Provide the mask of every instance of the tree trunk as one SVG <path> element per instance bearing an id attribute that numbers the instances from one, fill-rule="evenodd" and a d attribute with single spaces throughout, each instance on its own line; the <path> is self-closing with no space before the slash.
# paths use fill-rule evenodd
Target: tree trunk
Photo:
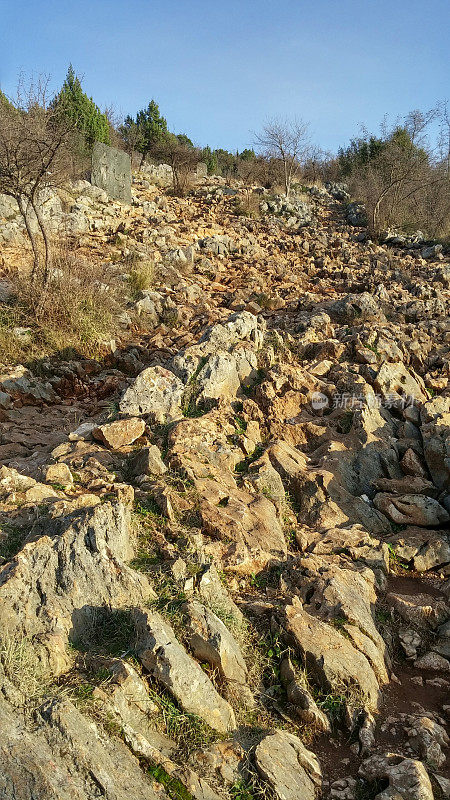
<path id="1" fill-rule="evenodd" d="M 41 210 L 35 202 L 33 197 L 31 204 L 37 219 L 44 243 L 44 263 L 43 284 L 45 288 L 47 286 L 50 278 L 51 256 L 51 249 L 48 234 L 42 217 Z"/>
<path id="2" fill-rule="evenodd" d="M 286 159 L 284 159 L 284 164 L 285 194 L 287 199 L 289 197 L 290 189 L 290 179 L 288 171 L 288 167 Z"/>
<path id="3" fill-rule="evenodd" d="M 28 216 L 27 208 L 24 204 L 22 196 L 18 196 L 16 200 L 18 204 L 19 210 L 24 220 L 25 225 L 28 237 L 30 241 L 33 252 L 33 266 L 31 276 L 31 282 L 34 284 L 38 276 L 40 269 L 40 257 L 38 244 L 33 230 L 32 230 Z"/>

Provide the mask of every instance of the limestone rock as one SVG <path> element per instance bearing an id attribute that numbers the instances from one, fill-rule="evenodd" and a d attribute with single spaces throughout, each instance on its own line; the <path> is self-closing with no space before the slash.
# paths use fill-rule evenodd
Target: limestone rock
<path id="1" fill-rule="evenodd" d="M 424 628 L 428 627 L 435 628 L 446 621 L 449 609 L 447 604 L 443 599 L 432 597 L 434 596 L 418 593 L 411 595 L 389 592 L 386 598 L 387 602 L 393 607 L 406 622 L 415 624 Z"/>
<path id="2" fill-rule="evenodd" d="M 197 660 L 208 663 L 218 670 L 224 679 L 231 684 L 231 690 L 235 689 L 238 695 L 251 697 L 251 693 L 246 684 L 248 670 L 242 654 L 238 644 L 224 623 L 210 610 L 197 601 L 193 601 L 185 604 L 182 609 L 185 615 L 188 636 L 187 641 L 190 648 Z"/>
<path id="3" fill-rule="evenodd" d="M 343 636 L 334 628 L 309 614 L 302 608 L 298 606 L 287 606 L 285 610 L 285 622 L 286 630 L 302 655 L 307 668 L 318 683 L 328 690 L 332 690 L 334 686 L 344 684 L 349 687 L 354 686 L 358 687 L 365 699 L 365 703 L 370 707 L 376 708 L 379 696 L 378 683 L 374 672 L 366 657 L 361 653 Z"/>
<path id="4" fill-rule="evenodd" d="M 393 404 L 413 398 L 415 402 L 424 402 L 427 398 L 423 381 L 418 375 L 412 373 L 406 368 L 402 362 L 396 364 L 385 362 L 381 367 L 377 374 L 374 384 L 377 391 L 382 394 L 383 398 Z"/>
<path id="5" fill-rule="evenodd" d="M 0 622 L 2 629 L 11 635 L 38 636 L 45 637 L 56 632 L 62 635 L 62 643 L 68 635 L 75 640 L 82 639 L 94 614 L 106 605 L 113 609 L 141 603 L 153 594 L 145 577 L 129 568 L 126 563 L 134 554 L 129 513 L 122 505 L 105 504 L 80 510 L 52 521 L 37 524 L 33 530 L 33 537 L 12 560 L 2 567 L 0 573 Z"/>
<path id="6" fill-rule="evenodd" d="M 152 422 L 163 423 L 179 419 L 183 416 L 181 408 L 183 395 L 185 388 L 182 382 L 170 371 L 159 366 L 148 368 L 141 372 L 124 394 L 119 405 L 121 413 L 128 416 L 148 415 Z"/>
<path id="7" fill-rule="evenodd" d="M 437 396 L 423 404 L 421 411 L 421 418 L 422 422 L 421 431 L 423 439 L 424 453 L 427 464 L 434 482 L 439 489 L 447 489 L 450 484 L 450 397 Z"/>
<path id="8" fill-rule="evenodd" d="M 119 420 L 99 426 L 93 430 L 92 434 L 94 438 L 103 443 L 112 449 L 117 449 L 131 444 L 142 435 L 145 429 L 145 424 L 143 420 L 138 418 L 133 418 L 129 419 Z"/>
<path id="9" fill-rule="evenodd" d="M 400 496 L 395 496 L 390 494 L 378 493 L 374 499 L 375 506 L 393 521 L 398 524 L 422 526 L 425 527 L 431 527 L 442 524 L 450 520 L 450 515 L 446 510 L 437 500 L 423 495 L 407 494 Z"/>
<path id="10" fill-rule="evenodd" d="M 164 800 L 165 794 L 155 792 L 150 778 L 140 769 L 138 761 L 120 739 L 106 739 L 99 728 L 90 720 L 86 719 L 68 700 L 51 700 L 37 713 L 33 727 L 26 727 L 23 714 L 19 714 L 0 698 L 2 724 L 0 734 L 0 796 L 6 800 L 90 800 L 99 793 L 106 800 Z"/>
<path id="11" fill-rule="evenodd" d="M 137 476 L 144 475 L 161 475 L 167 472 L 167 468 L 162 459 L 160 449 L 155 445 L 151 445 L 140 450 L 131 456 L 129 462 L 133 475 Z"/>
<path id="12" fill-rule="evenodd" d="M 131 162 L 130 157 L 125 151 L 114 148 L 97 141 L 94 144 L 92 154 L 92 165 L 91 180 L 93 185 L 105 191 L 110 198 L 119 200 L 127 204 L 131 204 Z"/>
<path id="13" fill-rule="evenodd" d="M 384 755 L 374 755 L 364 761 L 359 770 L 359 775 L 369 781 L 383 778 L 389 780 L 389 789 L 376 795 L 376 800 L 388 800 L 388 798 L 400 798 L 404 800 L 433 800 L 433 793 L 430 780 L 423 764 L 419 761 L 407 758 L 391 753 Z"/>
<path id="14" fill-rule="evenodd" d="M 243 312 L 231 315 L 227 321 L 210 327 L 200 339 L 198 343 L 187 348 L 179 353 L 173 360 L 173 368 L 175 372 L 182 380 L 187 382 L 196 372 L 201 364 L 220 351 L 230 353 L 237 343 L 245 341 L 253 344 L 256 350 L 261 347 L 265 329 L 264 324 L 259 322 L 256 316 L 248 312 Z"/>
<path id="15" fill-rule="evenodd" d="M 415 569 L 422 572 L 450 562 L 450 539 L 443 530 L 429 530 L 412 526 L 388 538 L 399 558 L 406 562 L 412 561 Z"/>
<path id="16" fill-rule="evenodd" d="M 137 636 L 136 650 L 139 658 L 144 667 L 175 696 L 185 710 L 200 717 L 212 728 L 223 734 L 236 727 L 234 715 L 230 705 L 219 695 L 202 669 L 186 652 L 177 640 L 173 630 L 157 612 L 135 611 L 135 617 Z"/>
<path id="17" fill-rule="evenodd" d="M 48 466 L 45 475 L 45 480 L 49 483 L 57 483 L 66 486 L 73 484 L 73 478 L 69 466 L 63 462 L 59 462 Z"/>
<path id="18" fill-rule="evenodd" d="M 345 322 L 350 322 L 374 320 L 384 321 L 385 317 L 383 312 L 375 299 L 367 291 L 360 294 L 351 294 L 336 302 L 329 307 L 329 314 Z"/>
<path id="19" fill-rule="evenodd" d="M 288 656 L 281 661 L 280 674 L 281 682 L 285 687 L 288 700 L 295 708 L 296 713 L 300 720 L 308 724 L 312 725 L 319 730 L 331 732 L 331 726 L 325 713 L 320 710 L 309 691 L 298 683 L 294 668 Z"/>
<path id="20" fill-rule="evenodd" d="M 265 736 L 256 748 L 254 757 L 257 771 L 268 782 L 278 800 L 297 800 L 301 798 L 305 800 L 314 800 L 316 790 L 321 784 L 321 768 L 315 755 L 306 749 L 301 740 L 296 736 L 285 731 L 278 730 L 274 733 Z"/>

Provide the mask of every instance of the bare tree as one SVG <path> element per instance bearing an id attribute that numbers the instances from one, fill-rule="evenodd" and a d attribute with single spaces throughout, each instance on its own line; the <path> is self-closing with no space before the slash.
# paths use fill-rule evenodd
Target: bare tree
<path id="1" fill-rule="evenodd" d="M 31 83 L 25 88 L 20 84 L 14 103 L 4 98 L 0 104 L 0 192 L 15 199 L 24 221 L 33 252 L 32 283 L 41 280 L 44 286 L 48 284 L 51 262 L 51 246 L 49 234 L 42 214 L 41 197 L 46 189 L 59 187 L 74 170 L 76 161 L 73 124 L 61 115 L 57 108 L 47 101 L 48 80 L 40 78 L 37 83 Z M 41 243 L 43 251 L 41 256 Z"/>
<path id="2" fill-rule="evenodd" d="M 445 157 L 439 162 L 436 157 L 436 151 L 429 143 L 429 133 L 438 118 L 438 110 L 435 109 L 425 114 L 414 110 L 390 129 L 385 121 L 381 127 L 382 139 L 371 137 L 365 132 L 364 137 L 358 140 L 352 156 L 351 186 L 353 195 L 364 201 L 367 208 L 369 227 L 373 233 L 377 234 L 386 227 L 399 225 L 405 229 L 427 223 L 428 230 L 435 235 L 436 227 L 432 222 L 432 217 L 437 222 L 436 210 L 440 207 L 440 218 L 444 224 L 448 200 L 448 179 L 445 186 Z M 375 142 L 376 148 L 370 153 L 369 142 Z"/>
<path id="3" fill-rule="evenodd" d="M 155 144 L 151 151 L 151 155 L 158 160 L 168 164 L 172 167 L 173 185 L 173 189 L 176 194 L 183 195 L 187 192 L 190 177 L 201 160 L 201 151 L 197 148 L 179 138 L 175 134 L 168 133 Z"/>
<path id="4" fill-rule="evenodd" d="M 298 119 L 291 120 L 283 118 L 274 118 L 265 123 L 261 133 L 255 135 L 255 144 L 261 153 L 270 159 L 278 159 L 282 165 L 284 189 L 287 198 L 290 194 L 292 179 L 301 162 L 306 156 L 309 145 L 308 123 Z"/>

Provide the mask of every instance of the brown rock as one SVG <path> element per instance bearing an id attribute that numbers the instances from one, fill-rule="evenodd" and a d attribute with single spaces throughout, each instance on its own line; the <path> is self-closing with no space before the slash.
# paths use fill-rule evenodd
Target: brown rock
<path id="1" fill-rule="evenodd" d="M 93 430 L 92 435 L 96 439 L 112 449 L 118 449 L 131 444 L 143 434 L 145 429 L 145 424 L 143 420 L 139 418 L 129 418 L 131 419 L 118 420 L 112 423 L 106 424 L 98 427 Z"/>

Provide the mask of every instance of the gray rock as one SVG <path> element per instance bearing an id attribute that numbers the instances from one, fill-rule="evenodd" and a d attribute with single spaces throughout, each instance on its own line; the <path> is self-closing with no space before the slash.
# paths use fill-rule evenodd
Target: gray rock
<path id="1" fill-rule="evenodd" d="M 134 615 L 137 633 L 136 650 L 141 663 L 151 674 L 171 692 L 186 711 L 200 717 L 212 728 L 222 733 L 235 729 L 236 723 L 231 706 L 220 696 L 203 670 L 186 652 L 176 638 L 173 630 L 157 612 L 136 611 Z"/>
<path id="2" fill-rule="evenodd" d="M 407 399 L 410 403 L 412 398 L 418 403 L 426 401 L 427 397 L 424 383 L 421 377 L 406 368 L 402 362 L 394 363 L 385 362 L 380 368 L 375 378 L 374 385 L 376 391 L 383 395 L 384 400 L 395 406 L 399 404 L 402 406 Z"/>
<path id="3" fill-rule="evenodd" d="M 280 800 L 314 800 L 316 789 L 320 787 L 322 775 L 320 765 L 314 753 L 307 750 L 299 738 L 285 731 L 279 730 L 272 734 L 265 736 L 256 748 L 254 757 L 256 767 L 260 775 L 268 782 L 276 797 Z"/>
<path id="4" fill-rule="evenodd" d="M 155 718 L 159 711 L 159 707 L 149 696 L 146 684 L 130 664 L 120 659 L 115 659 L 106 665 L 111 674 L 111 682 L 107 684 L 108 696 L 108 703 L 112 713 L 118 720 L 122 727 L 126 726 L 140 736 L 142 736 L 165 757 L 170 756 L 176 748 L 176 744 L 161 732 L 156 729 Z"/>
<path id="5" fill-rule="evenodd" d="M 82 640 L 96 612 L 106 605 L 114 609 L 141 603 L 153 595 L 146 578 L 130 569 L 125 562 L 133 558 L 134 550 L 130 514 L 123 505 L 106 503 L 52 520 L 46 520 L 35 525 L 32 531 L 32 538 L 12 560 L 3 566 L 0 572 L 0 623 L 2 630 L 10 635 L 39 636 L 48 651 L 47 657 L 56 675 L 66 666 L 65 647 L 69 636 L 74 640 Z"/>
<path id="6" fill-rule="evenodd" d="M 162 459 L 160 449 L 155 445 L 149 445 L 151 446 L 141 449 L 130 457 L 129 463 L 133 476 L 148 475 L 161 475 L 167 472 L 167 468 Z"/>
<path id="7" fill-rule="evenodd" d="M 125 392 L 119 404 L 120 412 L 124 415 L 129 416 L 148 415 L 153 422 L 162 423 L 173 421 L 182 418 L 183 414 L 181 406 L 185 387 L 181 381 L 171 371 L 159 366 L 155 366 L 143 370 Z"/>
<path id="8" fill-rule="evenodd" d="M 200 372 L 196 380 L 196 384 L 199 390 L 199 400 L 205 402 L 221 398 L 229 398 L 235 396 L 240 386 L 240 382 L 235 358 L 230 353 L 220 351 L 208 357 L 207 362 Z"/>
<path id="9" fill-rule="evenodd" d="M 239 623 L 243 622 L 243 614 L 231 598 L 222 583 L 213 562 L 207 566 L 202 574 L 198 583 L 198 592 L 203 601 L 214 611 L 220 613 L 229 615 Z"/>
<path id="10" fill-rule="evenodd" d="M 230 353 L 237 344 L 244 341 L 253 344 L 256 351 L 262 346 L 265 330 L 265 324 L 260 322 L 257 317 L 249 312 L 244 311 L 230 316 L 227 321 L 210 327 L 201 338 L 198 343 L 177 354 L 173 360 L 172 366 L 175 372 L 185 383 L 195 374 L 202 362 L 206 363 L 207 357 L 215 355 L 218 351 Z"/>
<path id="11" fill-rule="evenodd" d="M 109 197 L 131 205 L 131 163 L 130 156 L 122 150 L 119 150 L 99 142 L 95 142 L 92 154 L 92 162 L 91 181 L 93 185 L 104 190 Z"/>
<path id="12" fill-rule="evenodd" d="M 0 392 L 0 408 L 5 410 L 11 407 L 12 403 L 11 396 L 5 392 L 1 391 Z"/>
<path id="13" fill-rule="evenodd" d="M 0 382 L 0 390 L 10 395 L 13 400 L 19 399 L 24 405 L 41 405 L 44 403 L 55 403 L 58 397 L 52 386 L 49 382 L 40 381 L 29 373 L 26 369 L 23 374 L 19 376 L 4 377 Z"/>
<path id="14" fill-rule="evenodd" d="M 442 244 L 437 244 L 425 247 L 421 250 L 421 257 L 424 259 L 429 259 L 433 258 L 442 252 L 443 247 Z"/>
<path id="15" fill-rule="evenodd" d="M 100 795 L 107 800 L 163 800 L 168 796 L 154 790 L 150 777 L 140 769 L 139 763 L 119 738 L 107 739 L 98 727 L 91 720 L 87 720 L 68 700 L 50 700 L 36 715 L 34 725 L 27 725 L 23 714 L 19 714 L 0 697 L 2 723 L 0 733 L 0 796 L 5 800 L 89 800 Z"/>
<path id="16" fill-rule="evenodd" d="M 375 800 L 393 800 L 397 798 L 404 800 L 433 800 L 433 793 L 429 777 L 423 764 L 419 761 L 391 753 L 384 755 L 374 755 L 364 761 L 361 766 L 358 775 L 371 782 L 377 779 L 386 779 L 390 782 L 388 789 L 376 795 Z"/>
<path id="17" fill-rule="evenodd" d="M 423 404 L 421 411 L 421 418 L 422 422 L 421 431 L 426 462 L 434 482 L 439 489 L 446 489 L 450 484 L 450 396 L 437 396 Z"/>
<path id="18" fill-rule="evenodd" d="M 379 692 L 377 678 L 367 658 L 334 628 L 309 614 L 303 608 L 296 606 L 286 606 L 284 620 L 287 633 L 303 657 L 306 667 L 317 682 L 329 691 L 337 686 L 358 687 L 368 708 L 376 708 L 379 700 Z M 359 704 L 359 698 L 350 699 L 350 706 Z"/>
<path id="19" fill-rule="evenodd" d="M 356 227 L 363 226 L 367 226 L 367 218 L 366 209 L 363 203 L 355 202 L 348 204 L 347 209 L 347 218 L 350 224 Z"/>
<path id="20" fill-rule="evenodd" d="M 401 628 L 399 631 L 399 637 L 401 645 L 407 659 L 415 659 L 417 656 L 417 649 L 422 645 L 422 640 L 418 633 L 413 628 Z"/>
<path id="21" fill-rule="evenodd" d="M 350 294 L 332 304 L 328 309 L 329 313 L 340 321 L 353 323 L 374 320 L 385 321 L 385 316 L 379 305 L 372 295 L 367 292 L 359 294 Z"/>
<path id="22" fill-rule="evenodd" d="M 234 685 L 238 692 L 240 687 L 247 689 L 246 683 L 248 670 L 239 646 L 233 636 L 223 622 L 210 610 L 197 601 L 193 601 L 185 604 L 182 609 L 185 615 L 188 636 L 187 641 L 190 648 L 196 658 L 201 662 L 205 661 L 217 669 L 225 680 Z"/>
<path id="23" fill-rule="evenodd" d="M 388 677 L 385 664 L 385 642 L 376 628 L 372 613 L 377 598 L 375 577 L 373 571 L 368 569 L 357 571 L 327 564 L 321 559 L 309 559 L 304 574 L 292 569 L 291 575 L 293 580 L 301 589 L 303 595 L 308 598 L 309 605 L 322 620 L 339 619 L 343 631 L 356 648 L 366 656 L 380 683 L 388 683 Z M 346 625 L 342 620 L 348 620 Z"/>
<path id="24" fill-rule="evenodd" d="M 326 182 L 325 184 L 325 188 L 332 197 L 340 202 L 344 202 L 349 200 L 349 188 L 346 183 Z"/>
<path id="25" fill-rule="evenodd" d="M 378 493 L 374 498 L 374 506 L 397 524 L 415 525 L 421 527 L 431 527 L 442 524 L 450 520 L 450 515 L 442 505 L 436 500 L 430 497 L 415 494 L 398 496 L 382 493 Z"/>
<path id="26" fill-rule="evenodd" d="M 194 800 L 221 800 L 222 795 L 218 795 L 205 780 L 196 773 L 187 765 L 179 766 L 162 753 L 141 734 L 137 732 L 125 723 L 123 731 L 126 742 L 134 753 L 154 765 L 161 766 L 164 771 L 172 780 L 169 791 L 171 798 L 185 796 Z M 181 795 L 175 782 L 181 782 L 187 791 L 185 795 Z M 163 794 L 163 800 L 167 796 Z"/>
<path id="27" fill-rule="evenodd" d="M 289 657 L 283 659 L 280 668 L 280 678 L 282 683 L 285 687 L 288 700 L 295 708 L 297 716 L 305 723 L 312 725 L 318 730 L 330 732 L 331 726 L 325 713 L 320 710 L 310 692 L 298 683 L 294 669 Z"/>

